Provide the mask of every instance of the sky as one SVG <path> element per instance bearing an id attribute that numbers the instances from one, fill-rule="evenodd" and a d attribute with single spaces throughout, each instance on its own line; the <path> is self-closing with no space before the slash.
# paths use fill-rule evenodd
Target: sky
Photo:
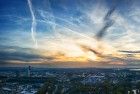
<path id="1" fill-rule="evenodd" d="M 123 67 L 121 66 L 130 67 L 135 66 L 139 67 L 140 63 L 140 7 L 140 0 L 0 0 L 0 66 L 17 66 L 15 65 L 24 66 L 27 64 L 50 67 L 108 67 L 116 66 Z"/>

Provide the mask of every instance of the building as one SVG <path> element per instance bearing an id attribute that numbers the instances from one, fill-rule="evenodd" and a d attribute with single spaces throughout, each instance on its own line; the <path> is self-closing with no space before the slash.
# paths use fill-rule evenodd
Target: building
<path id="1" fill-rule="evenodd" d="M 27 74 L 29 78 L 30 76 L 31 78 L 31 66 L 28 66 Z"/>

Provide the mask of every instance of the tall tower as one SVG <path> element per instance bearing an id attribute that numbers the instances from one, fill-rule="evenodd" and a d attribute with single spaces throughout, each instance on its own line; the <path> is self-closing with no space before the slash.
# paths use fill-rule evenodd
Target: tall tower
<path id="1" fill-rule="evenodd" d="M 27 72 L 29 78 L 31 75 L 31 66 L 28 66 L 28 74 Z"/>

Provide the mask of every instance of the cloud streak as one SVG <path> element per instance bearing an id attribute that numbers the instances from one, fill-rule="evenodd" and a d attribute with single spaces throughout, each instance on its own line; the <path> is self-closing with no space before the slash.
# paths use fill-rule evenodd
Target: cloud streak
<path id="1" fill-rule="evenodd" d="M 129 53 L 135 53 L 133 54 L 137 53 L 140 53 L 140 51 L 129 51 L 121 50 L 118 52 Z"/>
<path id="2" fill-rule="evenodd" d="M 116 6 L 115 6 L 111 8 L 110 8 L 104 18 L 104 25 L 101 29 L 97 34 L 97 36 L 96 34 L 97 39 L 101 39 L 105 34 L 105 33 L 109 27 L 110 27 L 114 24 L 114 20 L 111 19 L 111 17 L 116 8 Z"/>
<path id="3" fill-rule="evenodd" d="M 32 4 L 31 0 L 27 0 L 28 2 L 28 4 L 30 11 L 32 19 L 31 33 L 32 38 L 35 44 L 35 48 L 38 48 L 38 45 L 36 37 L 36 24 L 37 26 L 35 15 L 34 13 Z"/>

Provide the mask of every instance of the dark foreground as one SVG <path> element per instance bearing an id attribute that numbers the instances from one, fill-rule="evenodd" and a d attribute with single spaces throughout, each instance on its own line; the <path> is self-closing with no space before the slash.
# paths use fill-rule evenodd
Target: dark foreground
<path id="1" fill-rule="evenodd" d="M 27 67 L 25 68 L 0 68 L 0 94 L 140 94 L 140 73 L 139 69 L 128 69 L 130 68 L 124 69 L 120 69 L 114 68 L 114 69 L 94 68 L 81 68 L 75 69 L 77 68 L 71 69 L 58 68 L 60 69 L 51 68 L 51 69 Z"/>

